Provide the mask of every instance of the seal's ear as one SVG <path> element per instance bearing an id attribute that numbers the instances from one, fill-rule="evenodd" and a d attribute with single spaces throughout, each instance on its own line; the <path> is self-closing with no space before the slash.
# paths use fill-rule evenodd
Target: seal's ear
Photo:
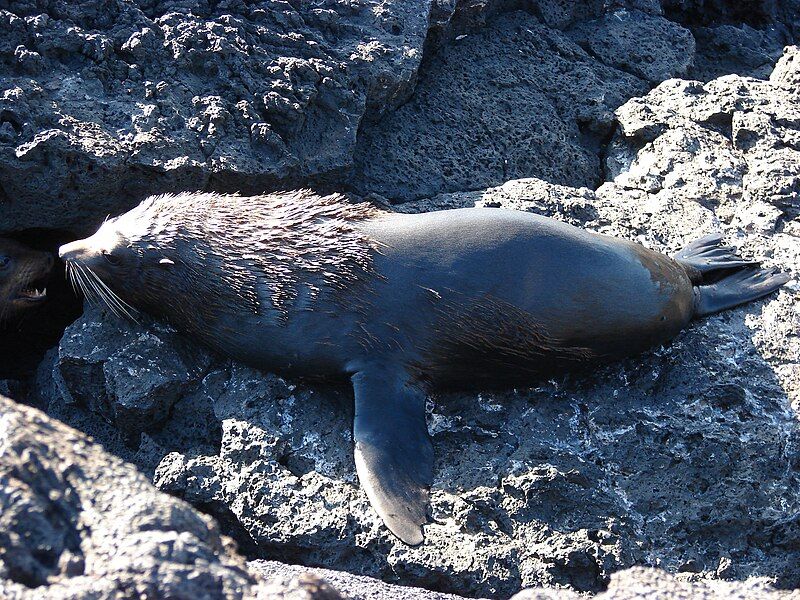
<path id="1" fill-rule="evenodd" d="M 359 479 L 375 509 L 392 532 L 405 543 L 415 545 L 423 541 L 422 525 L 427 522 L 426 513 L 429 490 L 433 475 L 433 450 L 425 420 L 425 407 L 426 395 L 423 389 L 411 381 L 406 371 L 400 367 L 392 365 L 371 365 L 352 376 L 355 398 L 354 434 L 356 467 Z"/>

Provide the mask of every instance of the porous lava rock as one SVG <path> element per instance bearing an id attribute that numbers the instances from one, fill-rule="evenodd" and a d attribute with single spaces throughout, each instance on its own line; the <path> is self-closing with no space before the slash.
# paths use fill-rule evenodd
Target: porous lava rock
<path id="1" fill-rule="evenodd" d="M 0 596 L 6 599 L 81 598 L 111 599 L 141 597 L 236 599 L 257 597 L 259 581 L 236 552 L 230 540 L 221 535 L 215 521 L 184 502 L 157 491 L 134 466 L 110 455 L 80 433 L 37 411 L 0 396 Z"/>
<path id="2" fill-rule="evenodd" d="M 523 176 L 534 176 L 559 184 L 594 186 L 599 183 L 601 171 L 597 150 L 602 139 L 608 136 L 614 124 L 613 110 L 633 96 L 642 95 L 649 87 L 642 78 L 608 65 L 593 57 L 561 30 L 549 27 L 530 13 L 514 12 L 500 15 L 478 31 L 462 35 L 435 55 L 424 69 L 412 99 L 374 124 L 364 124 L 355 153 L 354 177 L 351 184 L 360 193 L 378 193 L 397 203 L 445 192 L 483 188 Z M 651 17 L 667 24 L 662 17 Z"/>
<path id="3" fill-rule="evenodd" d="M 339 600 L 345 598 L 438 598 L 426 590 L 394 586 L 365 578 L 327 570 L 314 570 L 272 562 L 258 561 L 247 564 L 230 539 L 221 534 L 215 520 L 187 504 L 155 489 L 136 467 L 112 455 L 83 434 L 31 408 L 0 396 L 0 596 L 5 600 L 65 600 L 69 599 L 120 600 L 131 598 L 182 598 L 194 600 Z M 439 595 L 439 600 L 447 600 L 451 596 Z"/>
<path id="4" fill-rule="evenodd" d="M 204 188 L 260 190 L 283 181 L 335 172 L 350 165 L 359 125 L 367 110 L 377 115 L 404 101 L 412 91 L 428 28 L 430 0 L 402 2 L 324 0 L 313 4 L 186 1 L 182 0 L 103 1 L 3 0 L 0 7 L 0 231 L 44 226 L 88 234 L 105 215 L 127 209 L 150 193 Z"/>
<path id="5" fill-rule="evenodd" d="M 729 72 L 766 76 L 785 45 L 797 36 L 797 0 L 747 2 L 747 11 L 734 2 L 630 0 L 410 0 L 323 0 L 312 3 L 181 0 L 0 0 L 0 233 L 35 228 L 66 230 L 76 236 L 89 233 L 109 214 L 120 213 L 152 193 L 200 189 L 253 192 L 311 184 L 378 194 L 400 201 L 449 192 L 480 189 L 519 177 L 540 177 L 557 184 L 594 186 L 603 179 L 598 153 L 614 126 L 613 109 L 666 78 L 685 75 L 707 79 Z"/>

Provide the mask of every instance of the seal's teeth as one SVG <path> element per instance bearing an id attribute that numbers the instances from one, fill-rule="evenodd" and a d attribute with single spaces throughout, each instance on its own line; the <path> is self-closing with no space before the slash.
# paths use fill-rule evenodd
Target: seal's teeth
<path id="1" fill-rule="evenodd" d="M 46 297 L 47 288 L 45 287 L 41 290 L 34 287 L 23 290 L 22 295 L 29 298 L 36 299 L 42 298 Z"/>

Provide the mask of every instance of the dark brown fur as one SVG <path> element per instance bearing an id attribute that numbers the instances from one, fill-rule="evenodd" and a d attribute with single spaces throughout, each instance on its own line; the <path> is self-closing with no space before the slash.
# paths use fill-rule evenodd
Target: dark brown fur
<path id="1" fill-rule="evenodd" d="M 49 253 L 34 250 L 16 241 L 6 238 L 0 238 L 0 325 L 17 320 L 36 307 L 43 301 L 45 297 L 36 297 L 34 293 L 36 289 L 41 290 L 46 287 L 47 280 L 52 270 L 54 262 L 53 256 Z"/>

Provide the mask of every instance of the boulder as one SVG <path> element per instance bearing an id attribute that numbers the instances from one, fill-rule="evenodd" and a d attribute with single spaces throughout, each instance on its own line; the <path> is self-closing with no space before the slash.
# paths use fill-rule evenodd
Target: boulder
<path id="1" fill-rule="evenodd" d="M 598 148 L 614 127 L 613 111 L 628 99 L 649 89 L 644 79 L 603 63 L 585 50 L 563 32 L 543 24 L 535 15 L 514 11 L 497 17 L 478 31 L 458 36 L 453 43 L 441 49 L 424 67 L 412 100 L 373 124 L 364 124 L 354 158 L 354 177 L 351 183 L 359 193 L 377 193 L 397 203 L 442 193 L 485 188 L 517 177 L 534 176 L 561 185 L 596 186 L 602 177 Z"/>
<path id="2" fill-rule="evenodd" d="M 221 599 L 256 598 L 259 584 L 257 576 L 251 573 L 229 539 L 221 535 L 213 519 L 198 512 L 188 504 L 157 491 L 134 466 L 108 454 L 82 434 L 34 410 L 0 396 L 0 596 L 10 599 L 163 597 Z"/>
<path id="3" fill-rule="evenodd" d="M 404 101 L 412 91 L 428 27 L 431 0 L 392 3 L 327 0 L 314 4 L 221 2 L 171 0 L 138 2 L 90 0 L 68 3 L 40 0 L 0 1 L 0 181 L 0 232 L 40 226 L 88 234 L 107 214 L 121 212 L 151 193 L 203 188 L 260 190 L 286 180 L 311 177 L 343 169 L 350 164 L 361 119 L 369 110 L 377 116 Z"/>

